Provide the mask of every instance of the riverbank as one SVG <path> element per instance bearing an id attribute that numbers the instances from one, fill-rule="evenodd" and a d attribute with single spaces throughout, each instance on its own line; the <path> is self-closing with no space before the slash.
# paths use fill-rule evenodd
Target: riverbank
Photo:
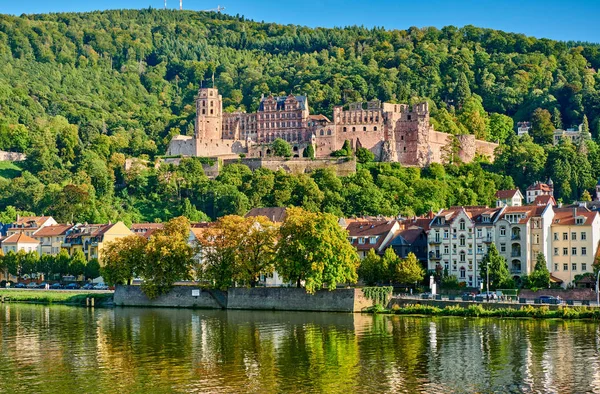
<path id="1" fill-rule="evenodd" d="M 585 306 L 569 307 L 571 306 L 557 306 L 553 309 L 545 305 L 538 306 L 528 305 L 521 306 L 520 308 L 509 307 L 493 308 L 487 308 L 480 304 L 474 304 L 467 307 L 456 305 L 441 308 L 433 305 L 413 304 L 406 304 L 402 306 L 396 304 L 390 309 L 386 309 L 379 305 L 369 308 L 366 312 L 384 314 L 407 315 L 444 316 L 468 317 L 532 318 L 543 319 L 587 319 L 600 320 L 600 308 L 593 308 Z"/>
<path id="2" fill-rule="evenodd" d="M 108 292 L 96 291 L 90 292 L 86 291 L 58 290 L 48 290 L 36 289 L 28 290 L 6 289 L 0 289 L 0 299 L 3 302 L 15 302 L 45 304 L 59 304 L 81 306 L 86 306 L 88 299 L 93 299 L 95 307 L 111 306 L 113 301 L 113 292 Z"/>

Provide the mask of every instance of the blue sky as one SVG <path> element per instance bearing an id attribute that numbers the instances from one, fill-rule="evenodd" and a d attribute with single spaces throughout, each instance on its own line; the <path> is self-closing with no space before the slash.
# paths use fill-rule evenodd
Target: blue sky
<path id="1" fill-rule="evenodd" d="M 352 25 L 383 26 L 389 29 L 405 29 L 411 26 L 429 26 L 442 27 L 446 25 L 464 26 L 468 24 L 552 39 L 600 42 L 600 26 L 598 19 L 600 12 L 600 0 L 426 0 L 422 1 L 410 0 L 333 0 L 329 1 L 307 0 L 298 1 L 252 0 L 183 0 L 184 9 L 199 10 L 214 8 L 219 4 L 226 7 L 225 13 L 244 15 L 250 19 L 287 24 L 330 27 Z M 14 14 L 71 11 L 85 11 L 101 9 L 163 7 L 165 0 L 50 0 L 30 0 L 24 1 L 0 0 L 0 13 Z M 177 8 L 180 0 L 167 0 L 169 8 Z"/>

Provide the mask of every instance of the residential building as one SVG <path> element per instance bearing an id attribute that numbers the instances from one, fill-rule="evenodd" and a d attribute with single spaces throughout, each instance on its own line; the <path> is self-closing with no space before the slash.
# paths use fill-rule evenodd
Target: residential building
<path id="1" fill-rule="evenodd" d="M 518 188 L 517 189 L 507 190 L 501 190 L 497 191 L 495 195 L 496 199 L 496 207 L 511 206 L 522 206 L 524 197 Z"/>
<path id="2" fill-rule="evenodd" d="M 600 216 L 597 212 L 593 212 L 584 207 L 572 206 L 571 207 L 555 208 L 551 227 L 552 235 L 551 243 L 552 253 L 547 258 L 551 274 L 562 281 L 565 286 L 571 283 L 577 275 L 595 272 L 593 267 L 598 249 L 598 244 L 600 240 Z"/>
<path id="3" fill-rule="evenodd" d="M 568 139 L 571 143 L 576 144 L 579 142 L 582 137 L 582 129 L 583 125 L 581 124 L 577 127 L 569 128 L 565 130 L 561 129 L 554 130 L 553 135 L 553 144 L 558 145 L 563 138 Z"/>
<path id="4" fill-rule="evenodd" d="M 134 234 L 142 236 L 148 239 L 156 230 L 164 228 L 164 223 L 137 223 L 131 225 L 130 229 Z"/>
<path id="5" fill-rule="evenodd" d="M 382 255 L 387 245 L 400 230 L 400 225 L 398 221 L 394 220 L 376 220 L 374 221 L 359 221 L 351 222 L 347 227 L 349 242 L 356 248 L 360 258 L 365 258 L 370 249 L 374 249 L 376 253 Z"/>
<path id="6" fill-rule="evenodd" d="M 480 263 L 487 251 L 489 245 L 494 242 L 495 232 L 494 223 L 498 215 L 504 208 L 490 208 L 483 206 L 473 206 L 469 207 L 453 207 L 440 211 L 431 222 L 428 238 L 429 249 L 428 256 L 428 270 L 444 270 L 449 274 L 457 277 L 460 282 L 464 282 L 470 287 L 477 287 L 481 284 L 480 273 Z"/>
<path id="7" fill-rule="evenodd" d="M 95 258 L 99 260 L 102 266 L 102 251 L 106 244 L 117 239 L 135 234 L 122 222 L 102 224 L 87 224 L 77 225 L 65 238 L 65 240 L 61 247 L 67 250 L 71 256 L 78 250 L 83 251 L 88 260 Z"/>
<path id="8" fill-rule="evenodd" d="M 531 204 L 535 201 L 536 197 L 544 195 L 553 196 L 554 189 L 553 185 L 553 181 L 549 178 L 547 183 L 544 183 L 537 181 L 532 185 L 527 188 L 526 193 L 526 198 L 527 204 Z"/>
<path id="9" fill-rule="evenodd" d="M 60 252 L 62 245 L 65 241 L 66 237 L 76 226 L 69 224 L 56 224 L 45 226 L 39 229 L 34 233 L 32 238 L 36 239 L 40 244 L 40 255 L 48 254 L 51 255 L 56 255 Z"/>
<path id="10" fill-rule="evenodd" d="M 26 217 L 17 217 L 17 220 L 8 227 L 6 231 L 8 236 L 15 234 L 22 233 L 30 237 L 34 235 L 36 231 L 43 227 L 51 225 L 56 225 L 57 223 L 52 217 L 48 216 L 28 216 Z"/>
<path id="11" fill-rule="evenodd" d="M 531 128 L 531 123 L 529 122 L 518 122 L 517 125 L 517 135 L 520 136 L 527 134 L 529 134 L 529 132 Z"/>
<path id="12" fill-rule="evenodd" d="M 12 251 L 12 252 L 16 253 L 22 250 L 27 253 L 31 252 L 35 252 L 40 253 L 40 242 L 32 238 L 24 233 L 15 233 L 3 239 L 1 244 L 2 250 L 5 255 Z"/>
<path id="13" fill-rule="evenodd" d="M 391 239 L 384 247 L 391 247 L 400 258 L 406 258 L 409 253 L 413 253 L 426 268 L 428 247 L 427 240 L 427 233 L 422 227 L 412 226 L 409 228 L 398 230 Z"/>

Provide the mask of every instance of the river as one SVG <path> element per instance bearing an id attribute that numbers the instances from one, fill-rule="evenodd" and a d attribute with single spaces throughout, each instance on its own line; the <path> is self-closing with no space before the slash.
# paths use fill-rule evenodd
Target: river
<path id="1" fill-rule="evenodd" d="M 418 393 L 493 392 L 600 392 L 600 329 L 598 324 L 586 321 L 471 319 L 451 317 L 409 317 L 354 314 L 118 308 L 112 309 L 88 309 L 75 307 L 16 304 L 1 304 L 0 309 L 0 393 L 196 393 L 366 393 L 395 392 Z"/>

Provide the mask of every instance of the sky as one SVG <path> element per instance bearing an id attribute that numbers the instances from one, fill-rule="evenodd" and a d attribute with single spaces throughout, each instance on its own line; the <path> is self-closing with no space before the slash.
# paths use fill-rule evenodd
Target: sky
<path id="1" fill-rule="evenodd" d="M 355 25 L 382 26 L 388 29 L 406 29 L 412 26 L 422 27 L 433 26 L 440 28 L 447 25 L 461 26 L 472 25 L 525 34 L 539 38 L 595 42 L 600 44 L 600 0 L 382 0 L 332 0 L 328 1 L 308 0 L 295 1 L 265 0 L 183 0 L 183 9 L 204 10 L 215 8 L 219 5 L 226 7 L 224 12 L 232 15 L 239 14 L 253 20 L 286 24 L 306 25 L 312 27 L 329 27 Z M 164 0 L 30 0 L 24 1 L 0 0 L 0 13 L 18 15 L 23 14 L 72 11 L 86 11 L 125 8 L 132 9 L 164 7 Z M 179 8 L 179 0 L 167 0 L 169 8 Z"/>

